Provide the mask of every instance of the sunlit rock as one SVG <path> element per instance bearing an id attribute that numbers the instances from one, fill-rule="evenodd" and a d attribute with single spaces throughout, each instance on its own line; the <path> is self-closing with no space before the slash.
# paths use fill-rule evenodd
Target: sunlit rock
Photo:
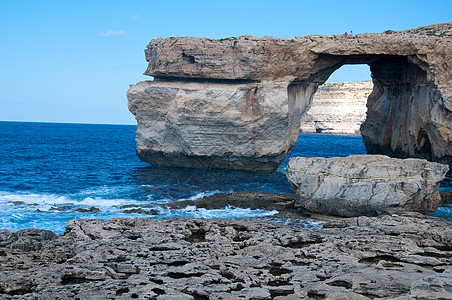
<path id="1" fill-rule="evenodd" d="M 421 159 L 399 159 L 378 155 L 353 155 L 345 158 L 340 157 L 330 158 L 313 158 L 299 157 L 291 158 L 287 168 L 287 178 L 296 191 L 298 197 L 295 202 L 296 206 L 312 212 L 334 215 L 347 216 L 374 215 L 383 212 L 402 211 L 435 212 L 441 200 L 438 190 L 439 182 L 443 179 L 448 169 L 447 165 L 431 162 Z"/>
<path id="2" fill-rule="evenodd" d="M 360 134 L 360 127 L 366 117 L 367 106 L 366 108 L 367 98 L 372 91 L 373 85 L 371 81 L 363 81 L 361 82 L 338 82 L 326 83 L 320 86 L 315 94 L 311 105 L 308 111 L 306 111 L 301 120 L 300 131 L 304 133 L 346 134 Z"/>
<path id="3" fill-rule="evenodd" d="M 137 153 L 141 159 L 155 165 L 166 165 L 192 167 L 213 167 L 255 170 L 274 170 L 295 144 L 301 115 L 309 108 L 314 92 L 337 69 L 346 64 L 369 64 L 375 86 L 367 102 L 367 118 L 360 128 L 368 153 L 380 153 L 396 157 L 417 157 L 450 164 L 452 153 L 452 75 L 452 22 L 398 32 L 388 31 L 381 33 L 358 34 L 353 38 L 347 38 L 342 35 L 296 37 L 291 39 L 245 36 L 217 40 L 186 37 L 151 40 L 145 52 L 149 63 L 145 74 L 156 77 L 154 82 L 144 82 L 131 86 L 128 94 L 130 110 L 137 118 Z"/>

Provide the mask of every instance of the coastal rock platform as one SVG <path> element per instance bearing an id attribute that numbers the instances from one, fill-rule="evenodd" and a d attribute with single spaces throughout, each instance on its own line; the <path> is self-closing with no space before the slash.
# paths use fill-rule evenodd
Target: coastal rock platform
<path id="1" fill-rule="evenodd" d="M 69 221 L 64 235 L 55 236 L 52 232 L 34 229 L 12 232 L 6 230 L 0 231 L 0 299 L 242 299 L 452 299 L 452 222 L 415 213 L 407 214 L 349 218 L 325 223 L 324 229 L 310 230 L 252 219 L 176 219 L 161 221 L 139 218 L 135 219 L 83 220 Z"/>

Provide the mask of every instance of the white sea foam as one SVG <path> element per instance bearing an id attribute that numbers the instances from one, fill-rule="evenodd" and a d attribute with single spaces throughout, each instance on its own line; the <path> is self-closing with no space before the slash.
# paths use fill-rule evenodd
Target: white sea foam
<path id="1" fill-rule="evenodd" d="M 222 193 L 221 191 L 217 190 L 213 191 L 201 192 L 188 198 L 187 200 L 191 200 L 192 201 L 206 197 L 211 196 L 218 193 Z"/>
<path id="2" fill-rule="evenodd" d="M 279 212 L 275 210 L 270 211 L 259 209 L 253 210 L 249 208 L 237 208 L 229 206 L 219 209 L 212 209 L 198 208 L 195 206 L 187 206 L 186 208 L 179 210 L 182 212 L 188 217 L 203 218 L 238 218 L 251 217 L 266 216 L 270 216 L 274 215 Z"/>
<path id="3" fill-rule="evenodd" d="M 49 194 L 40 194 L 20 192 L 14 193 L 0 191 L 0 203 L 12 205 L 16 205 L 19 203 L 23 203 L 29 205 L 34 205 L 41 210 L 47 210 L 55 206 L 71 205 L 76 206 L 92 206 L 106 208 L 119 206 L 123 205 L 140 204 L 141 202 L 129 199 L 111 199 L 99 197 L 84 197 L 80 198 L 80 195 L 76 194 L 63 195 Z"/>
<path id="4" fill-rule="evenodd" d="M 86 190 L 80 193 L 61 195 L 55 194 L 0 191 L 0 229 L 7 228 L 10 230 L 16 230 L 33 227 L 51 230 L 57 233 L 62 233 L 68 220 L 80 218 L 98 218 L 107 219 L 117 217 L 143 217 L 161 219 L 166 219 L 178 217 L 211 218 L 245 218 L 254 217 L 270 218 L 279 212 L 275 210 L 270 211 L 261 209 L 239 208 L 229 206 L 219 209 L 211 209 L 199 208 L 195 206 L 188 206 L 183 209 L 171 209 L 164 207 L 164 203 L 154 205 L 149 207 L 149 202 L 130 199 L 115 198 L 111 199 L 104 197 L 93 196 Z M 146 204 L 143 210 L 147 211 L 151 208 L 158 211 L 158 215 L 150 215 L 137 213 L 127 214 L 119 207 L 123 205 L 134 205 L 139 207 Z M 187 198 L 190 200 L 195 200 L 206 196 L 210 196 L 220 192 L 217 190 L 213 191 L 201 192 Z M 78 212 L 74 210 L 77 208 L 83 208 L 87 209 L 91 207 L 96 207 L 101 210 L 98 212 Z M 64 208 L 64 211 L 55 210 L 55 208 Z M 309 227 L 316 224 L 307 224 Z M 103 187 L 97 191 L 102 191 Z M 67 206 L 71 207 L 68 209 L 65 208 Z"/>
<path id="5" fill-rule="evenodd" d="M 82 200 L 75 203 L 75 204 L 80 205 L 90 206 L 103 207 L 114 207 L 118 206 L 127 205 L 139 204 L 140 202 L 134 200 L 122 199 L 110 199 L 98 197 L 90 198 L 92 197 L 87 197 Z"/>
<path id="6" fill-rule="evenodd" d="M 268 221 L 274 222 L 277 223 L 281 223 L 285 225 L 288 225 L 301 228 L 318 229 L 322 228 L 324 223 L 323 221 L 314 220 L 310 219 L 294 219 L 280 218 L 264 217 L 261 219 Z"/>
<path id="7" fill-rule="evenodd" d="M 280 165 L 277 169 L 276 171 L 282 174 L 286 175 L 287 171 L 286 170 L 287 166 L 284 166 Z"/>
<path id="8" fill-rule="evenodd" d="M 212 191 L 200 192 L 194 195 L 187 198 L 181 198 L 177 199 L 173 198 L 166 197 L 168 198 L 155 199 L 153 195 L 148 195 L 147 198 L 148 201 L 155 203 L 163 204 L 174 201 L 194 201 L 201 198 L 211 196 L 215 194 L 221 193 L 225 193 L 224 191 L 214 190 L 216 191 Z M 231 191 L 226 192 L 229 193 L 233 191 Z"/>
<path id="9" fill-rule="evenodd" d="M 127 193 L 131 190 L 131 186 L 124 186 L 118 185 L 112 186 L 102 185 L 104 186 L 99 186 L 88 188 L 82 190 L 77 193 L 78 195 L 99 196 L 104 196 L 122 194 Z"/>
<path id="10" fill-rule="evenodd" d="M 26 204 L 38 204 L 45 205 L 43 204 L 53 205 L 64 204 L 73 202 L 66 196 L 57 195 L 51 194 L 39 194 L 19 192 L 13 193 L 8 192 L 0 191 L 0 203 L 2 202 L 6 203 L 11 202 L 22 202 Z"/>

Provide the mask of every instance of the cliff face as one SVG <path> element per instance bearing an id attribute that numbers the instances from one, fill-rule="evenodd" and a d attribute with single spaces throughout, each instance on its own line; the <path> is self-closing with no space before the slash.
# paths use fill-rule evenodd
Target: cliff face
<path id="1" fill-rule="evenodd" d="M 136 117 L 138 125 L 136 138 L 137 144 L 137 153 L 142 160 L 158 165 L 190 167 L 223 168 L 258 170 L 268 170 L 275 169 L 294 145 L 299 132 L 298 127 L 302 109 L 288 104 L 287 97 L 287 85 L 283 83 L 267 83 L 263 84 L 235 83 L 196 82 L 178 80 L 176 81 L 165 81 L 143 82 L 131 88 L 128 93 L 129 108 Z"/>
<path id="2" fill-rule="evenodd" d="M 369 153 L 381 153 L 399 157 L 421 157 L 444 162 L 452 161 L 451 133 L 452 101 L 452 23 L 445 23 L 399 32 L 386 32 L 378 34 L 361 34 L 348 39 L 341 35 L 298 37 L 293 39 L 259 38 L 248 36 L 218 40 L 185 37 L 152 40 L 145 51 L 149 64 L 145 74 L 155 77 L 156 81 L 139 83 L 128 90 L 129 107 L 137 119 L 137 152 L 141 159 L 152 164 L 192 167 L 216 167 L 258 170 L 275 168 L 295 144 L 298 135 L 300 118 L 309 106 L 318 87 L 326 81 L 330 74 L 344 64 L 369 64 L 372 72 L 374 87 L 367 104 L 367 119 L 360 128 Z"/>
<path id="3" fill-rule="evenodd" d="M 300 131 L 303 133 L 317 133 L 340 134 L 359 134 L 361 125 L 365 119 L 367 110 L 366 105 L 367 99 L 373 88 L 373 83 L 369 81 L 361 82 L 342 82 L 326 83 L 320 86 L 315 94 L 310 108 L 306 111 L 301 120 Z"/>

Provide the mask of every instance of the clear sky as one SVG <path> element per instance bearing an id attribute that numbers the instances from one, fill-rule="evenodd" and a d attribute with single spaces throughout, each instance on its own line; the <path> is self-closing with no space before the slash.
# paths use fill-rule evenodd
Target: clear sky
<path id="1" fill-rule="evenodd" d="M 436 23 L 452 21 L 452 0 L 408 1 L 403 0 L 343 1 L 316 0 L 256 1 L 237 0 L 219 1 L 172 1 L 132 0 L 128 1 L 40 0 L 0 0 L 0 120 L 68 122 L 136 124 L 127 107 L 126 91 L 130 85 L 150 78 L 142 75 L 147 65 L 144 56 L 144 49 L 151 39 L 160 37 L 185 36 L 220 38 L 249 34 L 260 37 L 269 35 L 285 38 L 315 34 L 330 35 L 352 30 L 355 34 L 367 32 L 381 32 L 387 30 L 403 30 Z M 333 74 L 329 81 L 345 81 L 366 80 L 370 78 L 367 66 L 349 67 L 344 66 Z"/>

